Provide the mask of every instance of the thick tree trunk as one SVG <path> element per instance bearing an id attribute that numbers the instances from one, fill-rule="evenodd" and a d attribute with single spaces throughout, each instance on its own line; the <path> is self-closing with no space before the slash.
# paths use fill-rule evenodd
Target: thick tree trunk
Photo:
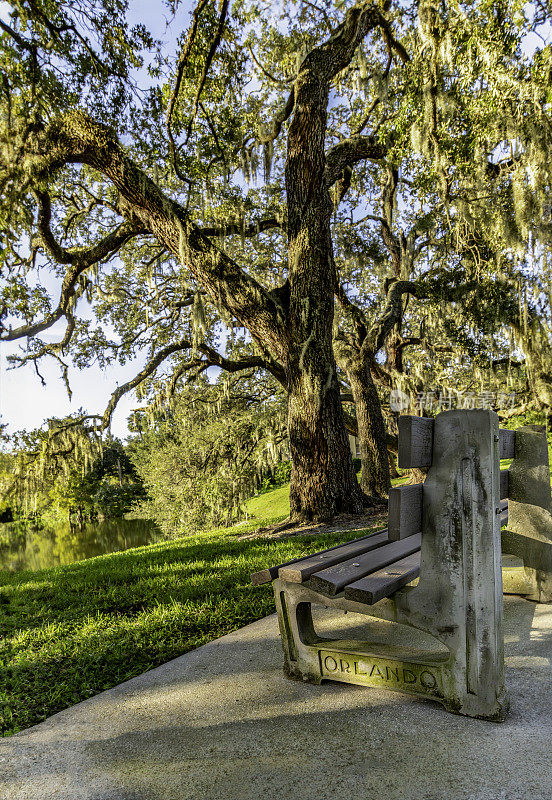
<path id="1" fill-rule="evenodd" d="M 288 394 L 288 426 L 292 464 L 290 503 L 292 517 L 305 520 L 326 519 L 339 512 L 360 513 L 363 507 L 363 497 L 354 471 L 348 438 L 345 428 L 332 341 L 333 302 L 333 263 L 327 207 L 322 203 L 301 217 L 301 233 L 290 240 L 290 260 L 291 290 L 288 335 L 288 356 L 286 367 Z"/>
<path id="2" fill-rule="evenodd" d="M 299 372 L 290 382 L 288 398 L 288 425 L 292 462 L 290 508 L 292 518 L 309 521 L 328 519 L 337 513 L 361 513 L 363 508 L 363 498 L 354 471 L 348 438 L 344 425 L 337 381 L 332 357 L 324 364 L 319 361 L 317 372 L 311 371 L 308 375 Z"/>
<path id="3" fill-rule="evenodd" d="M 388 450 L 388 454 L 389 474 L 391 480 L 400 477 L 400 474 L 397 469 L 396 462 L 396 458 L 394 453 Z"/>
<path id="4" fill-rule="evenodd" d="M 362 467 L 361 480 L 361 488 L 366 495 L 377 497 L 387 497 L 390 486 L 390 478 L 389 461 L 387 447 L 387 434 L 381 408 L 379 397 L 368 366 L 358 358 L 348 364 L 347 374 L 355 402 Z"/>
<path id="5" fill-rule="evenodd" d="M 290 504 L 292 518 L 307 520 L 328 518 L 339 512 L 361 513 L 363 506 L 363 496 L 356 478 L 344 423 L 332 344 L 335 274 L 330 227 L 332 205 L 326 183 L 324 146 L 329 83 L 316 69 L 305 69 L 298 77 L 295 87 L 295 112 L 289 131 L 286 170 L 286 184 L 288 208 L 289 268 L 290 291 L 287 334 L 288 352 L 286 367 L 288 391 L 288 427 L 292 460 Z"/>

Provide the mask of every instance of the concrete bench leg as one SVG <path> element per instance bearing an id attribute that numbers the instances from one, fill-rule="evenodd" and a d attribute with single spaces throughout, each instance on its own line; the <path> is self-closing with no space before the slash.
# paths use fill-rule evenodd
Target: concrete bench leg
<path id="1" fill-rule="evenodd" d="M 536 602 L 552 602 L 552 512 L 548 451 L 546 433 L 537 426 L 525 426 L 516 430 L 515 443 L 515 457 L 509 472 L 509 510 L 507 527 L 502 534 L 502 552 L 522 558 L 524 566 L 523 575 L 519 585 L 506 586 L 509 592 L 523 595 Z"/>
<path id="2" fill-rule="evenodd" d="M 291 678 L 301 679 L 316 684 L 321 683 L 322 677 L 319 669 L 316 654 L 308 647 L 316 644 L 319 639 L 315 632 L 312 618 L 311 603 L 302 598 L 303 593 L 301 584 L 288 584 L 278 579 L 273 582 L 274 592 L 282 645 L 284 653 L 284 673 Z"/>
<path id="3" fill-rule="evenodd" d="M 427 637 L 417 646 L 416 641 L 387 647 L 380 641 L 371 641 L 371 623 L 379 619 L 397 622 L 394 602 L 385 598 L 374 606 L 368 606 L 337 596 L 324 602 L 320 595 L 303 585 L 285 582 L 279 579 L 273 581 L 284 656 L 284 673 L 288 677 L 316 684 L 329 680 L 388 689 L 417 695 L 424 698 L 442 701 L 443 672 L 448 662 L 447 653 L 427 648 Z M 314 628 L 311 613 L 312 603 L 323 604 L 340 611 L 351 611 L 366 615 L 366 638 L 361 640 L 337 639 L 318 636 Z"/>

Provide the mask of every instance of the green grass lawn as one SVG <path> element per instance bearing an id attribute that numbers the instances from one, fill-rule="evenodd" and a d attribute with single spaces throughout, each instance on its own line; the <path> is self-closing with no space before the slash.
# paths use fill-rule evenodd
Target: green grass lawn
<path id="1" fill-rule="evenodd" d="M 248 510 L 255 518 L 234 528 L 215 530 L 182 539 L 103 556 L 48 570 L 13 574 L 0 571 L 0 729 L 5 736 L 34 724 L 71 705 L 268 614 L 274 610 L 271 585 L 252 587 L 249 573 L 363 535 L 359 532 L 283 538 L 272 541 L 261 538 L 238 539 L 240 533 L 285 518 L 289 512 L 287 486 L 251 499 Z"/>
<path id="2" fill-rule="evenodd" d="M 289 483 L 271 491 L 258 495 L 247 502 L 246 507 L 249 515 L 259 520 L 282 519 L 286 518 L 289 514 Z M 256 527 L 260 524 L 258 521 Z"/>

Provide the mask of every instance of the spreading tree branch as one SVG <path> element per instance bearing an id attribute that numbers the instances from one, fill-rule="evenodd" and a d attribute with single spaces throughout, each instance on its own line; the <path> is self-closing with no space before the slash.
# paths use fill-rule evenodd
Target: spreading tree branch
<path id="1" fill-rule="evenodd" d="M 147 229 L 136 220 L 126 221 L 119 225 L 116 229 L 94 245 L 88 248 L 64 249 L 56 240 L 51 229 L 51 201 L 48 193 L 38 190 L 36 194 L 38 206 L 37 228 L 44 246 L 49 255 L 57 262 L 63 264 L 80 265 L 85 269 L 117 252 L 129 239 L 139 235 L 148 233 Z"/>
<path id="2" fill-rule="evenodd" d="M 353 321 L 357 335 L 357 346 L 360 347 L 365 340 L 368 330 L 368 323 L 365 315 L 361 308 L 351 301 L 347 295 L 343 286 L 339 284 L 336 288 L 335 294 L 340 306 L 343 310 Z"/>
<path id="3" fill-rule="evenodd" d="M 61 341 L 45 345 L 35 352 L 29 353 L 22 357 L 14 356 L 9 357 L 11 361 L 17 362 L 17 367 L 22 366 L 27 362 L 32 361 L 36 364 L 44 355 L 51 355 L 55 356 L 60 350 L 62 353 L 69 343 L 75 330 L 76 325 L 74 316 L 71 311 L 66 310 L 64 315 L 67 321 L 67 325 L 65 333 Z"/>
<path id="4" fill-rule="evenodd" d="M 285 105 L 276 115 L 270 124 L 261 126 L 257 134 L 257 138 L 260 144 L 267 144 L 275 140 L 279 135 L 283 124 L 291 115 L 294 109 L 295 103 L 295 91 L 291 90 Z"/>
<path id="5" fill-rule="evenodd" d="M 358 135 L 344 140 L 331 147 L 326 154 L 326 167 L 325 174 L 327 186 L 332 186 L 337 180 L 346 167 L 352 167 L 357 163 L 364 160 L 381 161 L 387 154 L 387 148 L 374 137 Z"/>
<path id="6" fill-rule="evenodd" d="M 205 62 L 199 84 L 196 91 L 192 113 L 187 129 L 186 144 L 189 139 L 196 116 L 198 105 L 207 77 L 212 61 L 220 43 L 226 19 L 229 4 L 229 0 L 222 0 L 220 4 L 220 11 L 219 18 L 215 35 L 211 43 Z"/>
<path id="7" fill-rule="evenodd" d="M 147 363 L 142 370 L 130 380 L 120 386 L 112 393 L 111 397 L 102 417 L 102 427 L 106 429 L 109 425 L 114 411 L 121 397 L 136 387 L 157 370 L 161 363 L 170 356 L 177 352 L 191 348 L 191 343 L 187 340 L 181 340 L 159 350 Z"/>
<path id="8" fill-rule="evenodd" d="M 382 32 L 390 53 L 396 53 L 404 64 L 410 62 L 410 56 L 402 44 L 395 38 L 389 22 L 383 15 L 379 24 L 382 30 Z"/>
<path id="9" fill-rule="evenodd" d="M 314 70 L 324 81 L 329 81 L 350 63 L 358 46 L 370 30 L 380 27 L 395 51 L 408 59 L 408 55 L 402 46 L 393 36 L 389 22 L 386 18 L 377 4 L 365 0 L 348 9 L 342 22 L 331 37 L 324 43 L 310 52 L 303 63 L 300 72 Z"/>
<path id="10" fill-rule="evenodd" d="M 362 347 L 367 348 L 373 353 L 377 353 L 383 347 L 390 332 L 402 316 L 402 299 L 404 294 L 409 293 L 419 297 L 427 297 L 427 289 L 424 283 L 404 280 L 394 282 L 389 289 L 387 303 L 385 309 L 378 319 L 374 322 Z"/>
<path id="11" fill-rule="evenodd" d="M 246 226 L 242 227 L 240 223 L 225 223 L 224 225 L 216 227 L 214 226 L 201 228 L 202 235 L 215 237 L 229 235 L 239 235 L 250 238 L 257 235 L 262 232 L 276 228 L 281 229 L 282 225 L 276 218 L 272 217 L 253 222 Z"/>
<path id="12" fill-rule="evenodd" d="M 326 11 L 308 0 L 305 0 L 305 4 L 317 11 L 323 17 L 327 31 L 331 35 L 335 32 L 330 18 Z"/>
<path id="13" fill-rule="evenodd" d="M 36 57 L 38 48 L 38 44 L 28 40 L 13 29 L 0 18 L 0 29 L 10 36 L 18 46 L 20 48 L 30 53 L 34 57 Z"/>
<path id="14" fill-rule="evenodd" d="M 24 337 L 32 337 L 55 324 L 58 320 L 67 315 L 71 301 L 76 292 L 80 276 L 94 264 L 111 257 L 127 242 L 136 236 L 148 232 L 140 223 L 125 221 L 100 241 L 88 248 L 63 249 L 51 232 L 51 208 L 49 196 L 44 192 L 37 192 L 37 196 L 39 208 L 37 226 L 41 240 L 47 253 L 58 263 L 70 265 L 65 275 L 60 292 L 60 297 L 56 308 L 40 321 L 24 325 L 11 330 L 2 330 L 0 340 L 11 341 Z"/>
<path id="15" fill-rule="evenodd" d="M 170 98 L 167 110 L 166 123 L 167 134 L 169 139 L 169 149 L 173 168 L 175 173 L 181 180 L 190 184 L 192 182 L 188 178 L 181 173 L 178 163 L 177 150 L 172 129 L 172 119 L 180 91 L 181 85 L 194 43 L 201 15 L 209 0 L 200 0 L 193 11 L 191 24 L 183 47 L 178 62 L 174 88 Z"/>
<path id="16" fill-rule="evenodd" d="M 251 47 L 248 44 L 248 50 L 253 60 L 256 65 L 268 79 L 277 85 L 286 85 L 290 83 L 289 78 L 288 80 L 278 79 L 267 70 L 257 58 L 254 53 Z"/>
<path id="17" fill-rule="evenodd" d="M 373 98 L 373 100 L 365 114 L 363 119 L 356 130 L 353 132 L 353 137 L 360 135 L 368 123 L 373 112 L 376 107 L 381 101 L 380 97 Z"/>
<path id="18" fill-rule="evenodd" d="M 273 364 L 258 356 L 248 356 L 238 359 L 229 359 L 218 353 L 215 349 L 204 343 L 199 343 L 195 347 L 204 357 L 203 359 L 197 358 L 191 360 L 180 366 L 173 377 L 174 385 L 171 393 L 173 392 L 177 381 L 184 371 L 196 368 L 202 372 L 212 366 L 216 366 L 230 373 L 235 373 L 245 369 L 256 368 L 268 369 L 280 382 L 285 382 L 285 374 L 283 369 L 275 369 Z M 139 373 L 126 383 L 118 387 L 112 394 L 102 418 L 102 427 L 107 428 L 117 405 L 120 399 L 154 373 L 164 360 L 178 352 L 193 349 L 192 341 L 185 339 L 179 341 L 158 350 Z"/>
<path id="19" fill-rule="evenodd" d="M 77 163 L 86 164 L 102 173 L 119 190 L 121 211 L 159 240 L 195 277 L 218 309 L 229 314 L 247 327 L 263 353 L 268 353 L 279 362 L 284 360 L 283 346 L 285 321 L 268 291 L 211 242 L 191 220 L 182 206 L 165 195 L 154 181 L 128 157 L 111 129 L 77 111 L 66 115 L 32 137 L 33 149 L 27 152 L 26 167 L 33 181 L 45 181 L 66 164 Z M 0 165 L 0 172 L 11 165 Z"/>

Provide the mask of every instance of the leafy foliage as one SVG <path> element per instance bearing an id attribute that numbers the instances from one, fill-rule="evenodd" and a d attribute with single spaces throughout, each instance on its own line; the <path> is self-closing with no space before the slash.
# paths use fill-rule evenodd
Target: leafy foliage
<path id="1" fill-rule="evenodd" d="M 13 356 L 14 364 L 56 358 L 68 386 L 68 362 L 84 367 L 94 359 L 107 368 L 139 357 L 146 363 L 133 379 L 116 389 L 100 423 L 105 428 L 121 395 L 135 389 L 162 406 L 155 378 L 164 369 L 168 395 L 215 365 L 231 373 L 262 368 L 289 391 L 289 365 L 300 364 L 305 388 L 327 384 L 313 379 L 301 354 L 306 341 L 328 348 L 332 333 L 345 392 L 354 362 L 367 366 L 384 402 L 395 385 L 412 394 L 445 380 L 453 389 L 515 387 L 523 407 L 552 409 L 551 265 L 550 260 L 550 46 L 545 3 L 477 0 L 473 3 L 387 3 L 373 7 L 366 2 L 270 3 L 260 0 L 195 3 L 188 30 L 179 36 L 177 61 L 141 26 L 129 27 L 125 0 L 87 0 L 81 4 L 15 1 L 0 33 L 0 56 L 5 73 L 0 134 L 4 285 L 0 310 L 3 339 L 30 338 L 28 352 Z M 342 66 L 328 77 L 328 103 L 309 113 L 308 128 L 323 120 L 322 151 L 302 164 L 322 165 L 333 211 L 330 242 L 300 235 L 303 256 L 293 256 L 290 205 L 297 199 L 293 220 L 303 220 L 311 195 L 291 166 L 299 110 L 294 103 L 319 54 L 331 52 Z M 337 316 L 314 326 L 308 319 L 333 290 L 339 300 Z M 320 273 L 308 268 L 297 281 L 297 268 L 325 253 L 324 291 L 311 291 Z M 51 345 L 40 334 L 61 319 L 67 328 L 61 341 Z M 290 347 L 292 324 L 313 326 Z M 354 31 L 370 10 L 373 20 L 355 40 Z M 49 291 L 36 280 L 38 269 L 49 274 Z M 136 77 L 147 73 L 148 89 L 140 89 Z"/>
<path id="2" fill-rule="evenodd" d="M 204 380 L 179 392 L 169 410 L 161 411 L 150 428 L 144 418 L 140 439 L 134 439 L 131 445 L 132 459 L 147 491 L 148 499 L 141 507 L 141 511 L 155 520 L 165 534 L 182 535 L 212 525 L 229 525 L 245 516 L 244 503 L 256 489 L 266 488 L 275 479 L 284 481 L 279 461 L 288 455 L 284 418 L 284 399 L 271 382 L 261 381 L 253 375 L 245 375 L 231 382 L 222 377 L 214 386 Z"/>
<path id="3" fill-rule="evenodd" d="M 143 497 L 143 487 L 121 443 L 112 437 L 103 441 L 94 427 L 84 426 L 81 421 L 82 414 L 78 412 L 75 416 L 60 420 L 50 420 L 47 430 L 42 429 L 14 434 L 11 443 L 11 452 L 4 455 L 6 467 L 3 479 L 3 501 L 15 516 L 24 519 L 32 518 L 37 524 L 54 525 L 68 520 L 73 523 L 96 519 L 100 516 L 115 518 L 121 516 L 130 509 L 135 502 Z"/>

